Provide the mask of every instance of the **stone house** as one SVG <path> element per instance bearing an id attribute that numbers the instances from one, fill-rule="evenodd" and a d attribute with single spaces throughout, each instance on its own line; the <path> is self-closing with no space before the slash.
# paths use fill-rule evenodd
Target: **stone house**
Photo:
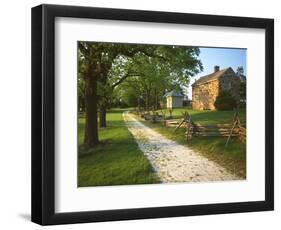
<path id="1" fill-rule="evenodd" d="M 182 95 L 183 94 L 174 90 L 172 90 L 172 91 L 165 94 L 164 97 L 166 97 L 166 106 L 168 109 L 179 108 L 183 107 L 183 102 L 184 96 Z"/>
<path id="2" fill-rule="evenodd" d="M 214 102 L 215 102 L 217 97 L 221 91 L 226 91 L 230 92 L 235 98 L 238 103 L 240 98 L 239 92 L 240 84 L 240 80 L 231 67 L 221 70 L 218 65 L 214 67 L 214 72 L 208 75 L 204 76 L 200 78 L 192 84 L 192 108 L 195 110 L 215 110 Z"/>

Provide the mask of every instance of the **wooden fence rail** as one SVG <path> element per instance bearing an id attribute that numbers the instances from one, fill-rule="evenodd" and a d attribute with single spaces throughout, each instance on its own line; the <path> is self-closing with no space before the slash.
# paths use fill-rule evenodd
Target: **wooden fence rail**
<path id="1" fill-rule="evenodd" d="M 164 125 L 168 127 L 177 127 L 181 121 L 181 119 L 168 119 L 170 120 L 165 120 Z"/>
<path id="2" fill-rule="evenodd" d="M 242 143 L 246 143 L 246 128 L 245 128 L 241 126 L 241 128 L 240 126 L 238 131 L 239 135 L 239 139 Z"/>
<path id="3" fill-rule="evenodd" d="M 204 125 L 206 126 L 200 125 L 195 125 L 193 131 L 194 129 L 194 135 L 197 136 L 228 136 L 230 133 L 231 125 L 225 124 L 227 125 Z"/>

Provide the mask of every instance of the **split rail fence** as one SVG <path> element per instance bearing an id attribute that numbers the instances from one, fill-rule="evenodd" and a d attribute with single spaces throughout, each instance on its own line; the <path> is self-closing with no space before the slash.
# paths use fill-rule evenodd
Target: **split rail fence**
<path id="1" fill-rule="evenodd" d="M 232 123 L 222 124 L 207 125 L 197 124 L 193 122 L 191 115 L 187 112 L 182 113 L 183 117 L 180 119 L 166 119 L 164 114 L 162 111 L 162 115 L 155 113 L 144 112 L 138 114 L 146 120 L 149 120 L 154 123 L 158 122 L 162 122 L 166 127 L 175 127 L 175 132 L 177 129 L 184 128 L 186 129 L 185 134 L 188 141 L 194 137 L 227 137 L 226 146 L 227 146 L 229 142 L 232 137 L 238 137 L 242 143 L 246 143 L 246 128 L 242 125 L 240 120 L 239 113 L 235 111 L 235 113 Z"/>

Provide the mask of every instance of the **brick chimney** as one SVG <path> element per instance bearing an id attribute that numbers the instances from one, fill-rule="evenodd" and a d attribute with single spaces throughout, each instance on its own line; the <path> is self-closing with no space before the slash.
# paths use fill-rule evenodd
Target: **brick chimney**
<path id="1" fill-rule="evenodd" d="M 220 67 L 216 65 L 214 67 L 214 72 L 218 72 L 220 69 Z"/>

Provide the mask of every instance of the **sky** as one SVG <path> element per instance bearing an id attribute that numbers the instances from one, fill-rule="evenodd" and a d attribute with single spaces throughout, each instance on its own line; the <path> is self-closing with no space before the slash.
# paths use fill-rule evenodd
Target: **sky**
<path id="1" fill-rule="evenodd" d="M 191 99 L 192 97 L 192 91 L 191 84 L 192 84 L 198 79 L 202 76 L 208 75 L 214 71 L 214 66 L 216 65 L 220 66 L 220 69 L 231 67 L 236 73 L 237 67 L 243 66 L 245 75 L 247 75 L 246 62 L 246 49 L 228 48 L 200 48 L 200 52 L 199 59 L 201 60 L 203 67 L 203 71 L 191 78 L 190 85 L 188 88 L 188 98 Z"/>

